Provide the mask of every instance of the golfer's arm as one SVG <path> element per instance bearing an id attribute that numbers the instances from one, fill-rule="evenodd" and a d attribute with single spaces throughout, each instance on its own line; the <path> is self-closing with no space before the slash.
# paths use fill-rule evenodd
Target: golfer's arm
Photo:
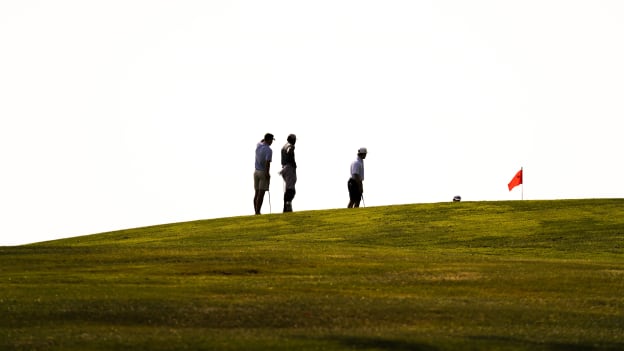
<path id="1" fill-rule="evenodd" d="M 356 173 L 356 174 L 353 175 L 353 177 L 356 181 L 358 184 L 360 192 L 363 192 L 363 183 L 362 179 L 360 175 Z"/>

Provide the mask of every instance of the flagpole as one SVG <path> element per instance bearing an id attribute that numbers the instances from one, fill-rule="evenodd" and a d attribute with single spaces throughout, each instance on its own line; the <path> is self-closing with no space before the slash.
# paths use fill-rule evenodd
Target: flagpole
<path id="1" fill-rule="evenodd" d="M 521 200 L 523 200 L 524 183 L 524 176 L 523 167 L 521 167 L 522 182 L 521 186 L 522 184 L 521 193 Z"/>

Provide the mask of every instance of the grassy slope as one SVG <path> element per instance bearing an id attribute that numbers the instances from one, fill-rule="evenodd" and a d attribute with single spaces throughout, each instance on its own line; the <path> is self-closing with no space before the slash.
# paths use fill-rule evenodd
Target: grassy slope
<path id="1" fill-rule="evenodd" d="M 0 247 L 0 349 L 97 349 L 168 350 L 172 349 L 273 350 L 307 349 L 404 350 L 497 349 L 514 350 L 618 350 L 624 348 L 624 199 L 443 203 L 316 211 L 207 220 L 134 229 L 16 247 Z"/>

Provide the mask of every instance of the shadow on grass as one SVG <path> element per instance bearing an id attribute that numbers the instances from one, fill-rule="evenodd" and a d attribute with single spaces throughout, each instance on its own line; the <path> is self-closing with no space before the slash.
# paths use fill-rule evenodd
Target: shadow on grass
<path id="1" fill-rule="evenodd" d="M 407 341 L 386 339 L 382 338 L 354 337 L 338 336 L 329 338 L 329 339 L 339 343 L 349 349 L 363 349 L 386 350 L 409 351 L 436 351 L 440 349 L 430 345 Z"/>
<path id="2" fill-rule="evenodd" d="M 578 344 L 556 343 L 552 343 L 545 346 L 545 350 L 552 351 L 617 351 L 624 350 L 624 344 L 595 345 L 583 344 Z"/>
<path id="3" fill-rule="evenodd" d="M 345 348 L 357 350 L 377 350 L 422 351 L 459 350 L 463 349 L 478 350 L 502 349 L 525 350 L 562 351 L 609 351 L 624 350 L 624 344 L 620 343 L 595 344 L 585 343 L 571 344 L 573 343 L 538 343 L 525 340 L 511 338 L 486 336 L 484 337 L 468 337 L 469 342 L 463 342 L 459 340 L 445 342 L 439 346 L 411 341 L 403 340 L 395 340 L 383 338 L 344 336 L 329 337 L 329 339 L 340 344 Z"/>
<path id="4" fill-rule="evenodd" d="M 568 343 L 550 342 L 540 343 L 519 339 L 506 337 L 486 336 L 474 336 L 468 338 L 475 341 L 478 344 L 485 345 L 485 346 L 493 344 L 514 346 L 521 349 L 532 350 L 557 351 L 611 351 L 624 350 L 624 344 L 620 343 L 593 344 L 588 342 L 572 343 Z"/>

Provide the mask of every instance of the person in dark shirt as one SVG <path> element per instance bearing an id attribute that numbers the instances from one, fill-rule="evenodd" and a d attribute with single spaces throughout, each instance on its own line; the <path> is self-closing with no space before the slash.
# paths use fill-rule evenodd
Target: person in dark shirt
<path id="1" fill-rule="evenodd" d="M 281 159 L 282 169 L 280 173 L 285 183 L 284 198 L 284 204 L 283 213 L 292 212 L 292 200 L 294 199 L 296 191 L 295 186 L 297 180 L 296 169 L 297 167 L 295 159 L 295 144 L 297 139 L 295 134 L 290 134 L 287 138 L 287 143 L 281 148 Z"/>

